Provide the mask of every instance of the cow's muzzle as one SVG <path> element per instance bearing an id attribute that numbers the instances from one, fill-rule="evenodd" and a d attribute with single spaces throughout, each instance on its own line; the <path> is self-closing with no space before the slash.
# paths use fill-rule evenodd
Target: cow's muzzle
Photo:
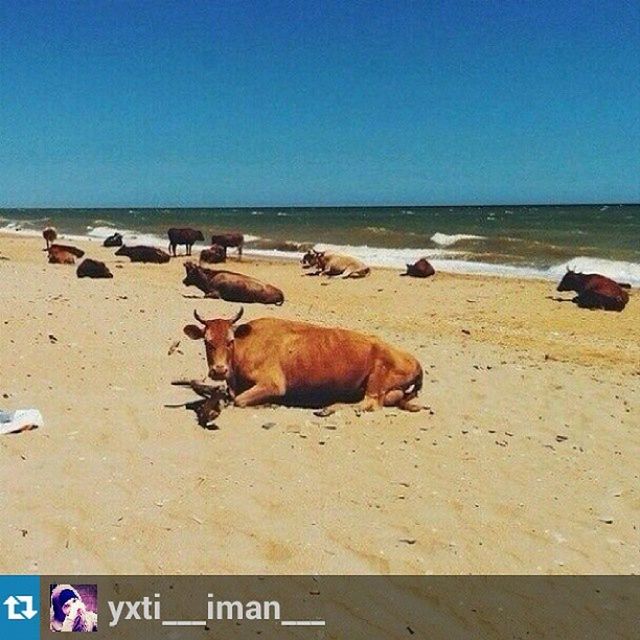
<path id="1" fill-rule="evenodd" d="M 215 365 L 209 369 L 209 377 L 213 380 L 220 381 L 226 379 L 229 370 L 227 365 Z"/>

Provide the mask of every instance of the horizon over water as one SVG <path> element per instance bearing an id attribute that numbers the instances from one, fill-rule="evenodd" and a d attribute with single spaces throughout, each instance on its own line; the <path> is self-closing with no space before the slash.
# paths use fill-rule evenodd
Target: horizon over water
<path id="1" fill-rule="evenodd" d="M 0 208 L 0 231 L 38 235 L 45 226 L 54 225 L 62 235 L 101 241 L 116 230 L 124 234 L 127 244 L 151 244 L 167 248 L 167 228 L 174 226 L 199 228 L 207 241 L 195 247 L 206 247 L 212 232 L 241 231 L 246 235 L 246 254 L 290 258 L 297 258 L 304 249 L 316 245 L 356 256 L 375 266 L 401 268 L 421 257 L 429 259 L 437 270 L 527 277 L 558 278 L 568 265 L 583 271 L 596 271 L 622 281 L 640 284 L 640 204 L 580 205 L 395 206 L 304 207 L 110 208 Z"/>

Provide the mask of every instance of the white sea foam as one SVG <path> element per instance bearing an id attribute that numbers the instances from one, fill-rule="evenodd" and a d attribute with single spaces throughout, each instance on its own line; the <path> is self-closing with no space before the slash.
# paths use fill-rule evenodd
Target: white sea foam
<path id="1" fill-rule="evenodd" d="M 446 234 L 437 232 L 429 239 L 433 242 L 441 246 L 451 246 L 461 241 L 468 240 L 482 240 L 486 238 L 483 236 L 467 234 Z"/>
<path id="2" fill-rule="evenodd" d="M 122 229 L 115 227 L 107 227 L 103 226 L 93 227 L 87 226 L 88 237 L 92 239 L 96 239 L 101 241 L 110 236 L 116 231 L 123 236 L 123 243 L 127 245 L 145 245 L 166 248 L 168 240 L 158 235 L 141 233 L 134 230 Z M 82 236 L 77 237 L 82 239 Z"/>

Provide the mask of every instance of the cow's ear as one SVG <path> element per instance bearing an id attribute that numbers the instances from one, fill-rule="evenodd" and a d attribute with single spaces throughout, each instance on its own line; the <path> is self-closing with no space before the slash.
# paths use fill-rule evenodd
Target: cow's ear
<path id="1" fill-rule="evenodd" d="M 203 328 L 193 324 L 188 325 L 184 326 L 183 330 L 186 335 L 193 340 L 199 340 L 204 338 L 204 330 Z"/>

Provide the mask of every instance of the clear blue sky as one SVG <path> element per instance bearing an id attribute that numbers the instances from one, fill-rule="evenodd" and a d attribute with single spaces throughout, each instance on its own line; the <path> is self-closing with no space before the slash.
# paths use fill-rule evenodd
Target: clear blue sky
<path id="1" fill-rule="evenodd" d="M 636 0 L 453 0 L 447 1 L 359 0 L 127 0 L 3 0 L 0 4 L 0 206 L 180 206 L 626 202 L 640 202 L 640 3 Z"/>

